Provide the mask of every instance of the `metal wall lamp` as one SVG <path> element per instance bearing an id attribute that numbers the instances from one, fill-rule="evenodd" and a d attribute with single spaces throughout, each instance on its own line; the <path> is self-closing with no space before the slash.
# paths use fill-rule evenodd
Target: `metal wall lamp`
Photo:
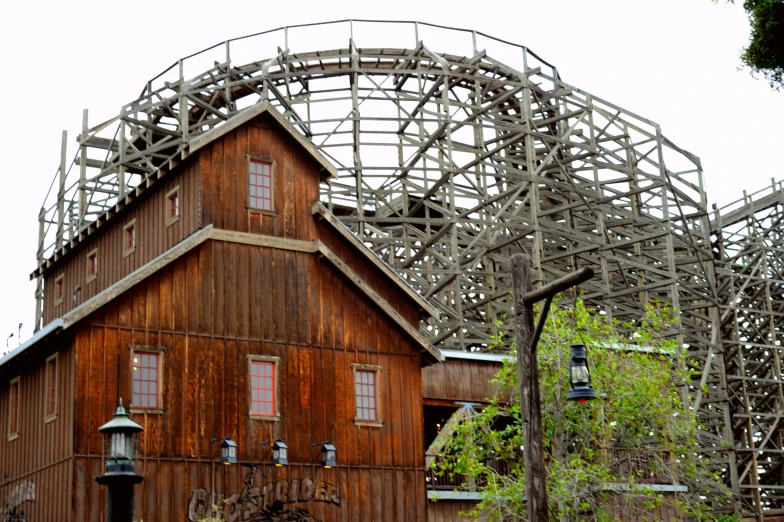
<path id="1" fill-rule="evenodd" d="M 330 441 L 323 441 L 321 444 L 321 465 L 325 468 L 332 468 L 337 466 L 336 458 L 336 454 L 337 450 L 335 445 Z M 319 445 L 315 443 L 311 443 L 311 448 L 314 449 Z"/>

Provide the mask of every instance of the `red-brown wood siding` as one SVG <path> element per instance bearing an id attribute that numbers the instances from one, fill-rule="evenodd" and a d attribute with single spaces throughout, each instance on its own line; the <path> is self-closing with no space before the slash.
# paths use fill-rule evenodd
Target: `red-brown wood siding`
<path id="1" fill-rule="evenodd" d="M 112 416 L 119 396 L 130 396 L 130 344 L 164 346 L 163 414 L 132 415 L 145 429 L 140 445 L 144 456 L 138 467 L 148 480 L 138 488 L 135 517 L 146 520 L 186 520 L 191 492 L 201 487 L 212 491 L 212 476 L 216 473 L 215 490 L 240 493 L 247 468 L 216 465 L 217 447 L 209 439 L 232 435 L 239 445 L 239 459 L 260 465 L 268 477 L 256 477 L 256 484 L 306 478 L 328 482 L 340 488 L 340 506 L 313 501 L 295 505 L 308 509 L 317 520 L 425 520 L 424 450 L 422 436 L 422 397 L 419 350 L 404 333 L 334 269 L 317 255 L 210 240 L 107 305 L 82 323 L 75 338 L 78 366 L 77 400 L 80 422 L 76 429 L 76 479 L 75 521 L 97 521 L 95 511 L 105 509 L 105 495 L 91 479 L 100 469 L 101 436 L 95 430 Z M 279 356 L 279 422 L 249 420 L 248 354 Z M 352 362 L 382 366 L 380 394 L 383 428 L 355 426 Z M 267 469 L 271 452 L 260 445 L 281 436 L 289 446 L 289 467 Z M 338 447 L 338 468 L 326 470 L 318 466 L 319 454 L 309 445 L 330 439 Z"/>
<path id="2" fill-rule="evenodd" d="M 311 204 L 319 199 L 320 168 L 313 158 L 289 136 L 268 115 L 262 115 L 216 140 L 199 151 L 202 180 L 203 224 L 213 223 L 215 228 L 304 240 L 315 239 L 314 221 L 311 215 Z M 255 156 L 265 156 L 275 160 L 273 187 L 274 213 L 266 214 L 248 209 L 249 176 L 248 171 L 248 154 Z"/>
<path id="3" fill-rule="evenodd" d="M 378 294 L 413 325 L 419 329 L 420 318 L 416 302 L 406 295 L 377 268 L 362 254 L 344 238 L 339 235 L 333 228 L 316 217 L 311 217 L 319 222 L 317 230 L 319 239 L 334 252 L 355 272 L 366 281 L 370 283 Z"/>
<path id="4" fill-rule="evenodd" d="M 17 507 L 25 513 L 26 520 L 69 521 L 72 483 L 74 412 L 74 351 L 64 345 L 62 350 L 58 352 L 57 418 L 48 422 L 44 420 L 47 415 L 47 395 L 49 384 L 46 379 L 45 356 L 41 355 L 39 365 L 31 365 L 29 359 L 25 369 L 4 372 L 0 385 L 0 477 L 0 488 L 9 495 L 16 490 L 17 495 L 21 488 L 28 492 L 33 483 L 35 502 L 25 502 Z M 18 438 L 9 441 L 9 381 L 20 375 L 20 421 Z M 0 498 L 0 514 L 4 513 L 3 509 L 9 498 L 3 494 Z"/>
<path id="5" fill-rule="evenodd" d="M 115 217 L 90 238 L 76 248 L 69 256 L 45 274 L 44 324 L 73 310 L 72 290 L 79 284 L 82 288 L 77 297 L 77 305 L 84 302 L 174 246 L 199 228 L 199 188 L 198 165 L 194 162 L 187 162 L 177 174 L 173 174 L 162 180 L 137 201 L 131 204 L 124 213 Z M 165 205 L 167 192 L 179 185 L 180 219 L 168 226 L 166 224 Z M 124 256 L 125 235 L 124 226 L 136 219 L 136 250 L 128 256 Z M 86 255 L 97 248 L 98 277 L 87 284 L 87 266 Z M 63 302 L 55 307 L 55 278 L 64 273 Z"/>
<path id="6" fill-rule="evenodd" d="M 497 387 L 492 385 L 490 381 L 501 368 L 500 363 L 459 359 L 448 359 L 442 363 L 423 368 L 422 372 L 423 392 L 425 400 L 434 399 L 485 403 L 497 393 Z"/>
<path id="7" fill-rule="evenodd" d="M 461 500 L 443 500 L 435 501 L 429 500 L 427 503 L 427 522 L 462 522 L 472 520 L 472 518 L 461 514 L 469 511 L 475 507 L 477 503 L 473 501 Z"/>

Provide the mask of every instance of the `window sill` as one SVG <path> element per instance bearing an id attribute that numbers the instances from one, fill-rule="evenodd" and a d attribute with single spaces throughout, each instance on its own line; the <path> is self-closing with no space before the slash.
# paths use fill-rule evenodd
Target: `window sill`
<path id="1" fill-rule="evenodd" d="M 251 207 L 246 207 L 246 208 L 249 213 L 258 214 L 269 216 L 273 216 L 274 217 L 278 215 L 278 211 L 258 209 Z"/>
<path id="2" fill-rule="evenodd" d="M 133 414 L 140 414 L 163 415 L 166 411 L 162 409 L 158 409 L 138 408 L 130 407 L 128 411 Z"/>
<path id="3" fill-rule="evenodd" d="M 91 274 L 93 275 L 88 275 L 85 281 L 85 283 L 89 283 L 97 279 L 97 274 Z"/>
<path id="4" fill-rule="evenodd" d="M 379 421 L 373 421 L 359 420 L 355 419 L 354 424 L 358 426 L 371 427 L 376 427 L 378 428 L 383 427 L 383 422 Z"/>
<path id="5" fill-rule="evenodd" d="M 252 414 L 248 414 L 248 415 L 251 420 L 262 421 L 278 422 L 280 420 L 280 416 L 278 415 L 271 416 L 263 415 Z"/>
<path id="6" fill-rule="evenodd" d="M 19 433 L 17 432 L 18 433 L 9 434 L 8 437 L 8 441 L 12 441 L 18 439 L 19 437 Z"/>
<path id="7" fill-rule="evenodd" d="M 123 258 L 127 257 L 135 252 L 135 247 L 130 249 L 125 250 L 123 254 Z"/>
<path id="8" fill-rule="evenodd" d="M 179 221 L 180 217 L 179 213 L 178 215 L 168 218 L 165 222 L 165 227 L 168 227 Z"/>
<path id="9" fill-rule="evenodd" d="M 48 415 L 44 419 L 44 424 L 47 424 L 52 422 L 56 420 L 58 417 L 57 413 L 56 413 Z"/>

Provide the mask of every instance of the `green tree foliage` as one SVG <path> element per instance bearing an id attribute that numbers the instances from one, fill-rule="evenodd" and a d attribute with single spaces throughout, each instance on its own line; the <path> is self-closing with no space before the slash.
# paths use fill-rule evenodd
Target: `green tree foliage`
<path id="1" fill-rule="evenodd" d="M 549 504 L 554 520 L 615 520 L 618 512 L 650 517 L 662 504 L 671 503 L 684 514 L 702 516 L 707 509 L 697 492 L 709 490 L 729 500 L 729 492 L 707 469 L 708 462 L 697 454 L 697 418 L 684 404 L 682 393 L 691 378 L 686 362 L 687 353 L 665 334 L 675 328 L 676 316 L 667 306 L 650 306 L 640 321 L 619 324 L 589 310 L 580 300 L 573 306 L 553 306 L 537 350 Z M 480 485 L 483 500 L 471 514 L 479 519 L 498 521 L 524 520 L 525 514 L 525 482 L 521 449 L 523 445 L 518 400 L 517 365 L 515 360 L 505 363 L 495 379 L 500 391 L 485 409 L 465 419 L 449 437 L 444 452 L 436 462 L 441 474 L 471 477 L 466 479 Z M 569 388 L 568 365 L 571 344 L 586 344 L 594 389 L 607 396 L 582 404 L 565 400 Z M 653 483 L 686 485 L 689 492 L 663 493 L 648 486 Z"/>
<path id="2" fill-rule="evenodd" d="M 748 46 L 744 48 L 741 54 L 742 63 L 750 69 L 753 74 L 762 74 L 773 89 L 780 90 L 784 85 L 784 0 L 744 0 L 743 7 L 748 15 L 751 28 L 750 40 Z M 719 0 L 711 0 L 716 4 Z M 733 4 L 734 0 L 727 0 Z"/>
<path id="3" fill-rule="evenodd" d="M 745 0 L 743 5 L 749 16 L 751 28 L 751 35 L 749 45 L 743 50 L 742 59 L 743 63 L 751 69 L 753 73 L 762 73 L 774 89 L 778 90 L 784 86 L 784 0 Z"/>

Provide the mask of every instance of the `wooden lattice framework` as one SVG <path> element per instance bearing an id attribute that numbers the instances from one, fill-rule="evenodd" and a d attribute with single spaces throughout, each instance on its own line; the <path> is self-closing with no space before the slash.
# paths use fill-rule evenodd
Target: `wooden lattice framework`
<path id="1" fill-rule="evenodd" d="M 118 116 L 91 128 L 85 111 L 77 156 L 68 163 L 64 135 L 60 169 L 41 213 L 37 276 L 37 325 L 41 318 L 42 271 L 112 216 L 144 189 L 165 176 L 200 135 L 260 101 L 269 100 L 338 169 L 339 179 L 323 187 L 322 202 L 440 311 L 441 320 L 422 327 L 433 342 L 447 349 L 482 350 L 497 331 L 494 321 L 511 313 L 509 258 L 523 249 L 531 254 L 539 281 L 548 281 L 590 265 L 599 276 L 581 288 L 602 312 L 621 319 L 634 318 L 651 298 L 670 303 L 682 312 L 682 324 L 670 334 L 689 346 L 698 377 L 689 399 L 706 423 L 701 440 L 714 468 L 738 491 L 734 433 L 728 397 L 706 197 L 699 159 L 666 140 L 657 124 L 563 82 L 556 69 L 528 49 L 475 32 L 412 22 L 343 21 L 279 29 L 224 42 L 180 61 L 147 83 L 138 99 L 122 107 Z M 298 39 L 320 30 L 339 36 L 342 45 L 333 49 L 295 51 Z M 396 47 L 373 46 L 373 34 L 393 29 Z M 442 41 L 466 50 L 456 54 L 443 54 Z M 251 59 L 237 57 L 242 47 L 254 49 Z"/>
<path id="2" fill-rule="evenodd" d="M 771 186 L 755 194 L 743 194 L 743 198 L 715 211 L 713 224 L 719 288 L 721 300 L 722 337 L 726 355 L 727 382 L 732 408 L 733 435 L 737 443 L 737 462 L 741 495 L 746 508 L 761 515 L 784 515 L 784 377 L 782 373 L 782 320 L 784 312 L 784 187 L 781 182 L 772 182 Z"/>

